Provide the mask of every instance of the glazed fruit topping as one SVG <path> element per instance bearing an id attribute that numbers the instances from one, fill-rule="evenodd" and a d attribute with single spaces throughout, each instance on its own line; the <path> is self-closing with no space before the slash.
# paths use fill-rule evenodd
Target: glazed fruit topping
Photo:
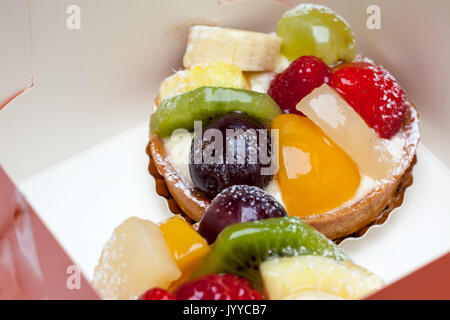
<path id="1" fill-rule="evenodd" d="M 198 232 L 210 243 L 214 242 L 216 238 L 223 229 L 229 225 L 242 222 L 260 220 L 270 218 L 274 218 L 287 216 L 287 213 L 281 204 L 265 191 L 257 187 L 244 185 L 236 185 L 223 190 L 221 193 L 216 196 L 205 212 L 200 222 Z"/>
<path id="2" fill-rule="evenodd" d="M 279 130 L 279 169 L 277 173 L 277 178 L 281 191 L 283 201 L 289 214 L 303 217 L 327 212 L 340 206 L 353 197 L 360 184 L 360 176 L 357 165 L 344 151 L 325 135 L 323 131 L 308 118 L 292 114 L 284 114 L 276 117 L 271 127 Z"/>
<path id="3" fill-rule="evenodd" d="M 191 177 L 195 187 L 204 192 L 213 199 L 223 189 L 235 185 L 246 184 L 261 187 L 266 186 L 273 176 L 265 173 L 263 168 L 270 167 L 270 154 L 272 147 L 270 132 L 258 121 L 243 114 L 233 113 L 226 115 L 211 123 L 201 132 L 196 133 L 191 145 L 190 161 L 189 168 Z"/>
<path id="4" fill-rule="evenodd" d="M 300 5 L 286 12 L 278 24 L 277 35 L 282 38 L 282 44 L 281 51 L 286 57 L 292 61 L 303 55 L 313 55 L 320 58 L 329 65 L 334 65 L 340 61 L 344 61 L 348 62 L 354 59 L 356 52 L 355 39 L 352 31 L 343 18 L 339 16 L 330 9 L 324 6 L 309 4 L 300 4 Z"/>
<path id="5" fill-rule="evenodd" d="M 163 289 L 158 288 L 154 288 L 147 291 L 138 298 L 138 300 L 176 300 L 168 291 Z"/>
<path id="6" fill-rule="evenodd" d="M 159 226 L 165 240 L 174 260 L 181 272 L 181 277 L 171 284 L 170 289 L 174 288 L 179 284 L 186 280 L 192 271 L 209 251 L 209 247 L 205 240 L 193 228 L 189 223 L 184 220 L 181 216 L 178 215 L 168 219 Z"/>
<path id="7" fill-rule="evenodd" d="M 185 129 L 189 131 L 193 130 L 195 125 L 194 121 L 202 121 L 206 122 L 212 119 L 226 114 L 232 112 L 241 112 L 257 119 L 266 124 L 270 123 L 276 115 L 281 113 L 279 106 L 266 94 L 243 89 L 239 89 L 216 87 L 201 87 L 194 90 L 163 100 L 159 105 L 151 117 L 150 126 L 151 132 L 156 134 L 161 137 L 168 137 L 175 129 Z"/>
<path id="8" fill-rule="evenodd" d="M 302 56 L 290 64 L 288 68 L 276 76 L 272 81 L 268 91 L 268 94 L 275 100 L 285 113 L 293 113 L 302 114 L 296 108 L 297 103 L 314 89 L 320 86 L 324 83 L 328 83 L 330 78 L 330 70 L 324 62 L 318 58 L 313 56 Z"/>
<path id="9" fill-rule="evenodd" d="M 261 293 L 251 288 L 250 283 L 246 280 L 230 274 L 219 275 L 217 274 L 212 274 L 196 280 L 182 284 L 174 293 L 175 297 L 180 300 L 263 300 Z"/>
<path id="10" fill-rule="evenodd" d="M 326 84 L 314 90 L 297 105 L 297 109 L 302 112 L 318 126 L 322 129 L 327 136 L 347 153 L 357 165 L 361 175 L 364 175 L 377 181 L 381 181 L 389 178 L 395 167 L 395 160 L 386 145 L 386 140 L 381 138 L 372 130 L 352 107 L 332 88 Z"/>
<path id="11" fill-rule="evenodd" d="M 331 84 L 360 115 L 365 120 L 369 127 L 373 128 L 381 138 L 389 139 L 397 133 L 402 124 L 403 119 L 406 107 L 406 96 L 403 90 L 398 83 L 390 73 L 379 66 L 366 62 L 352 62 L 341 66 L 335 69 L 331 78 Z"/>
<path id="12" fill-rule="evenodd" d="M 192 280 L 211 274 L 234 274 L 250 281 L 254 288 L 262 289 L 261 275 L 259 268 L 261 263 L 271 258 L 302 255 L 321 255 L 337 260 L 348 260 L 347 255 L 323 235 L 297 217 L 285 217 L 281 218 L 273 218 L 230 225 L 221 232 L 209 252 L 191 276 Z"/>

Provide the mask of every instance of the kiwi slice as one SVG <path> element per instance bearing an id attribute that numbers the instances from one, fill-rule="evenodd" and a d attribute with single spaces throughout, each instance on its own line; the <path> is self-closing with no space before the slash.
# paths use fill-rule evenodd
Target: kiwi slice
<path id="1" fill-rule="evenodd" d="M 163 137 L 169 136 L 176 129 L 183 128 L 190 131 L 194 129 L 194 121 L 200 121 L 204 122 L 225 114 L 232 112 L 241 112 L 258 119 L 268 125 L 276 115 L 283 113 L 278 105 L 266 94 L 248 90 L 217 87 L 200 87 L 200 88 L 163 100 L 151 116 L 150 127 L 151 132 Z"/>
<path id="2" fill-rule="evenodd" d="M 261 263 L 272 258 L 297 256 L 302 255 L 315 255 L 327 257 L 340 261 L 349 260 L 348 256 L 331 241 L 297 217 L 284 217 L 282 218 L 272 218 L 251 222 L 234 224 L 224 229 L 220 234 L 207 255 L 191 277 L 193 279 L 212 274 L 230 273 L 248 279 L 256 289 L 262 290 L 262 282 L 259 268 Z"/>

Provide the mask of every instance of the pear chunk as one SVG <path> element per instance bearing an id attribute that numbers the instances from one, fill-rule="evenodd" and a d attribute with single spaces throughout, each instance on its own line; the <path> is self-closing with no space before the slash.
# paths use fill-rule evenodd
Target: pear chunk
<path id="1" fill-rule="evenodd" d="M 180 277 L 181 273 L 171 255 L 162 233 L 156 224 L 136 217 L 131 217 L 116 228 L 108 241 L 104 246 L 99 262 L 95 270 L 93 284 L 102 298 L 109 299 L 135 299 L 147 290 L 155 287 L 168 288 L 172 282 Z"/>
<path id="2" fill-rule="evenodd" d="M 302 99 L 296 106 L 297 110 L 301 111 L 326 133 L 328 137 L 332 140 L 348 154 L 357 165 L 361 174 L 370 177 L 376 181 L 382 181 L 390 178 L 396 165 L 388 145 L 389 141 L 381 138 L 373 131 L 352 107 L 332 88 L 325 83 L 320 87 L 315 89 L 307 96 Z"/>

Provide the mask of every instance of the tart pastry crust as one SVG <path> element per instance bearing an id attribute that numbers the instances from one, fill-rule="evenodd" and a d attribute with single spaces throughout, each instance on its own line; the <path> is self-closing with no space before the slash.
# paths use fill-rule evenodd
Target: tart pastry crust
<path id="1" fill-rule="evenodd" d="M 379 186 L 354 204 L 323 214 L 304 217 L 303 220 L 331 239 L 339 243 L 347 237 L 362 237 L 371 226 L 384 223 L 392 211 L 392 210 L 402 205 L 405 191 L 413 183 L 412 170 L 416 162 L 416 151 L 420 137 L 418 114 L 414 105 L 408 102 L 401 130 L 406 140 L 403 156 L 398 163 L 398 167 L 393 177 Z M 163 142 L 157 135 L 151 133 L 149 143 L 147 147 L 147 153 L 150 157 L 149 172 L 155 179 L 157 193 L 167 199 L 170 212 L 183 215 L 192 223 L 199 221 L 210 200 L 202 192 L 197 190 L 189 183 L 183 180 L 167 158 Z"/>

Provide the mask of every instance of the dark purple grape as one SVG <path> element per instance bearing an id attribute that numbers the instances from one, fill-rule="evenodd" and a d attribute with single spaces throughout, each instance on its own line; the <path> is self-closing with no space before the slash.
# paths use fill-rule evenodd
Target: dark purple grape
<path id="1" fill-rule="evenodd" d="M 213 243 L 221 231 L 228 226 L 232 224 L 265 219 L 269 218 L 286 217 L 287 213 L 283 206 L 274 198 L 265 191 L 257 187 L 244 185 L 236 185 L 223 190 L 221 193 L 216 196 L 206 210 L 199 224 L 198 232 L 207 240 L 209 244 Z"/>
<path id="2" fill-rule="evenodd" d="M 195 187 L 204 192 L 212 199 L 224 189 L 233 185 L 243 184 L 257 186 L 263 188 L 269 183 L 273 176 L 273 172 L 261 170 L 270 168 L 273 161 L 270 131 L 258 121 L 244 114 L 236 113 L 230 113 L 210 123 L 203 131 L 201 136 L 197 133 L 191 144 L 190 161 L 189 168 L 191 177 Z M 218 144 L 215 137 L 218 131 L 221 135 L 222 141 Z"/>

